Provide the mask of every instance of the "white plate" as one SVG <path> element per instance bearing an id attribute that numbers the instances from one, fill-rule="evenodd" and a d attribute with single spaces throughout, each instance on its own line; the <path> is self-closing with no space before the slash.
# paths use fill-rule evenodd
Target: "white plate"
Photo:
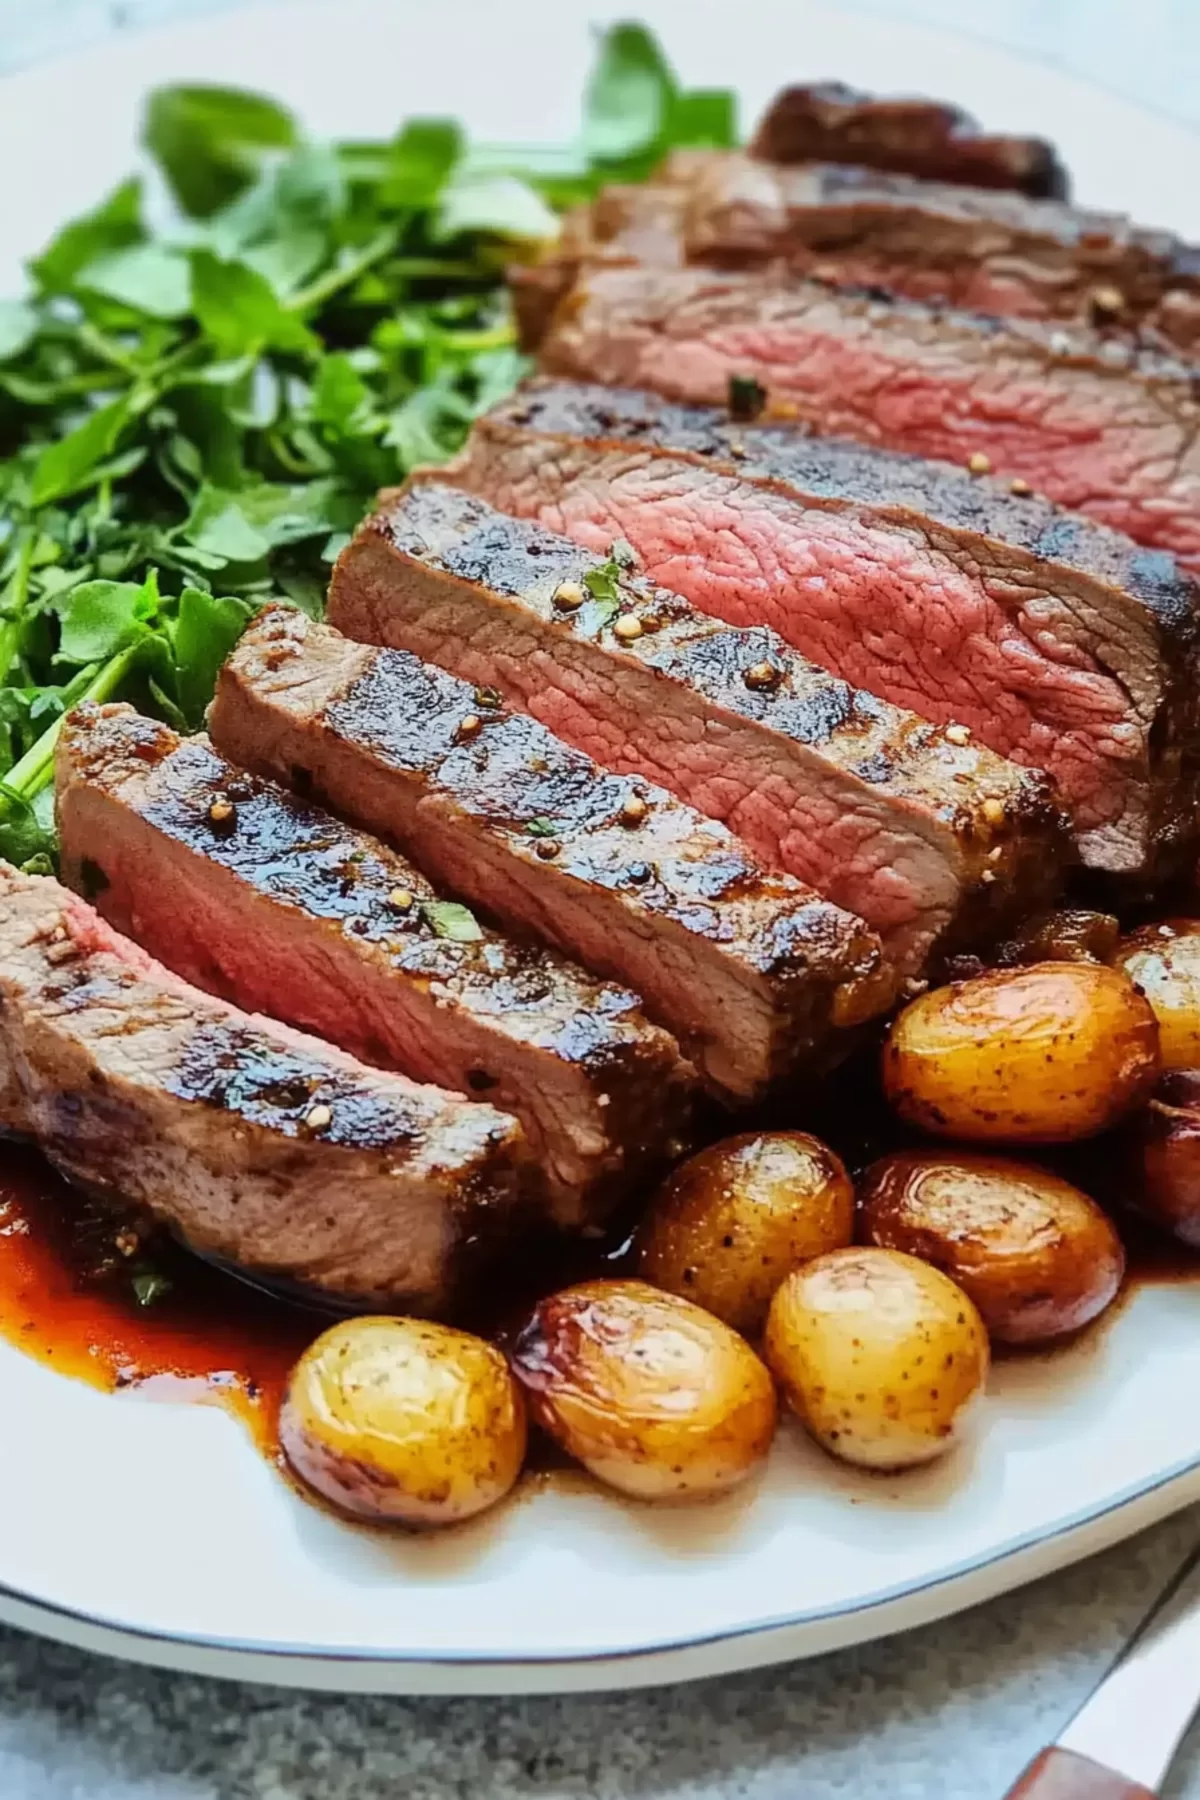
<path id="1" fill-rule="evenodd" d="M 0 1489 L 0 1617 L 74 1642 L 180 1668 L 337 1689 L 427 1692 L 543 1691 L 675 1680 L 815 1653 L 934 1619 L 1099 1549 L 1200 1497 L 1200 1285 L 1139 1289 L 1099 1333 L 1064 1353 L 999 1365 L 974 1445 L 939 1468 L 900 1480 L 860 1477 L 837 1468 L 787 1428 L 761 1484 L 715 1507 L 664 1511 L 625 1505 L 578 1482 L 525 1492 L 498 1514 L 440 1539 L 388 1539 L 343 1527 L 296 1499 L 232 1420 L 215 1411 L 100 1395 L 0 1346 L 0 1403 L 6 1454 Z M 557 142 L 569 137 L 589 53 L 585 18 L 616 16 L 606 4 L 587 14 L 561 0 L 442 0 L 438 6 L 344 0 L 241 13 L 125 41 L 14 78 L 0 86 L 0 166 L 9 171 L 0 214 L 0 293 L 16 284 L 21 258 L 129 169 L 142 96 L 163 79 L 236 80 L 277 92 L 322 133 L 387 133 L 408 111 L 459 113 L 484 139 Z M 837 76 L 867 87 L 953 96 L 993 125 L 1053 135 L 1076 174 L 1078 197 L 1200 236 L 1199 140 L 1181 126 L 975 41 L 792 0 L 647 0 L 635 9 L 657 27 L 690 82 L 738 84 L 751 116 L 783 78 Z"/>

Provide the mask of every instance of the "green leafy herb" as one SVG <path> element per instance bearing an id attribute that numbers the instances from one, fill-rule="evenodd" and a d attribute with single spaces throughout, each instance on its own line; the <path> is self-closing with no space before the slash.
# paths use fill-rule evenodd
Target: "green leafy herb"
<path id="1" fill-rule="evenodd" d="M 536 838 L 552 838 L 558 835 L 559 828 L 551 818 L 543 816 L 530 820 L 525 827 L 526 834 Z"/>
<path id="2" fill-rule="evenodd" d="M 733 375 L 729 378 L 728 397 L 728 408 L 731 418 L 738 422 L 751 422 L 759 417 L 765 408 L 768 398 L 767 390 L 753 377 Z"/>
<path id="3" fill-rule="evenodd" d="M 164 172 L 183 211 L 197 218 L 209 217 L 252 183 L 272 154 L 291 149 L 298 139 L 294 119 L 281 107 L 263 96 L 220 87 L 195 85 L 163 88 L 151 96 L 144 123 L 143 141 Z"/>
<path id="4" fill-rule="evenodd" d="M 146 1308 L 153 1306 L 171 1292 L 174 1284 L 168 1277 L 155 1270 L 144 1268 L 134 1272 L 131 1278 L 131 1284 L 139 1306 Z"/>
<path id="5" fill-rule="evenodd" d="M 483 931 L 471 911 L 465 905 L 448 901 L 429 900 L 422 903 L 421 912 L 437 937 L 463 943 L 482 940 Z"/>
<path id="6" fill-rule="evenodd" d="M 28 296 L 0 304 L 0 855 L 26 868 L 50 868 L 56 851 L 52 789 L 54 747 L 65 713 L 81 701 L 126 698 L 181 730 L 200 727 L 220 664 L 257 608 L 278 596 L 319 617 L 332 561 L 380 489 L 455 453 L 476 418 L 523 376 L 504 270 L 527 243 L 556 233 L 558 212 L 615 179 L 638 180 L 674 145 L 733 142 L 733 104 L 728 94 L 684 91 L 655 41 L 641 26 L 619 25 L 601 38 L 579 140 L 570 150 L 525 155 L 471 146 L 452 120 L 412 119 L 383 142 L 324 143 L 305 138 L 289 113 L 269 97 L 207 85 L 168 86 L 150 97 L 142 139 L 183 214 L 157 224 L 133 178 L 61 230 L 31 266 Z M 595 631 L 616 615 L 629 546 L 614 544 L 610 562 L 589 573 L 580 626 Z M 432 902 L 427 917 L 441 934 L 470 942 L 481 933 L 467 909 Z"/>

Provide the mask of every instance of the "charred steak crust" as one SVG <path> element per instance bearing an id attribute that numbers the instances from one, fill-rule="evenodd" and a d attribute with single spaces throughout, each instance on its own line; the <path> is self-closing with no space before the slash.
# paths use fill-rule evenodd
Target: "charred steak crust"
<path id="1" fill-rule="evenodd" d="M 65 880 L 93 897 L 103 915 L 191 982 L 337 1042 L 360 1059 L 487 1099 L 520 1117 L 545 1173 L 555 1216 L 566 1226 L 596 1217 L 662 1160 L 672 1140 L 686 1134 L 689 1073 L 669 1035 L 646 1020 L 635 994 L 592 978 L 552 953 L 481 931 L 471 942 L 438 935 L 436 892 L 409 862 L 376 840 L 220 757 L 204 738 L 186 739 L 124 706 L 87 706 L 70 714 L 58 745 L 57 800 Z"/>
<path id="2" fill-rule="evenodd" d="M 1137 227 L 1125 216 L 1081 210 L 1054 201 L 914 179 L 833 164 L 794 168 L 774 166 L 734 153 L 712 152 L 705 163 L 692 159 L 681 173 L 687 189 L 682 215 L 682 255 L 691 262 L 746 268 L 782 257 L 799 273 L 997 315 L 1073 319 L 1121 328 L 1142 324 L 1189 349 L 1200 334 L 1200 250 L 1167 232 Z"/>
<path id="3" fill-rule="evenodd" d="M 1190 353 L 1200 335 L 1200 250 L 1165 232 L 1138 227 L 1125 216 L 1088 211 L 1015 193 L 953 185 L 837 164 L 778 165 L 729 151 L 677 152 L 640 188 L 613 187 L 567 215 L 558 241 L 534 267 L 512 272 L 524 343 L 537 346 L 558 299 L 585 264 L 697 265 L 735 270 L 777 265 L 840 286 L 865 288 L 982 313 L 1091 322 L 1121 335 L 1137 327 Z"/>
<path id="4" fill-rule="evenodd" d="M 1085 329 L 1017 319 L 999 320 L 765 273 L 749 275 L 698 270 L 616 267 L 588 271 L 561 303 L 542 351 L 545 372 L 609 386 L 643 387 L 688 403 L 724 405 L 732 376 L 754 378 L 769 392 L 776 413 L 823 433 L 966 466 L 972 460 L 1149 545 L 1175 553 L 1192 570 L 1200 569 L 1200 401 L 1191 367 L 1168 356 Z"/>
<path id="5" fill-rule="evenodd" d="M 272 606 L 251 626 L 222 672 L 209 722 L 213 738 L 226 753 L 252 767 L 283 774 L 303 768 L 315 791 L 366 825 L 395 837 L 431 875 L 509 924 L 555 942 L 603 973 L 630 981 L 684 1044 L 717 1092 L 743 1099 L 841 1049 L 837 1028 L 879 1011 L 894 990 L 875 941 L 863 926 L 786 877 L 766 875 L 725 828 L 701 818 L 655 787 L 604 772 L 530 719 L 481 700 L 470 685 L 398 651 L 365 649 L 290 609 Z"/>
<path id="6" fill-rule="evenodd" d="M 1068 175 L 1049 142 L 1035 138 L 986 134 L 969 114 L 949 104 L 918 98 L 871 96 L 840 83 L 789 86 L 778 94 L 757 127 L 750 149 L 753 155 L 779 163 L 839 162 L 904 173 L 933 180 L 1020 191 L 1034 197 L 1068 198 Z"/>
<path id="7" fill-rule="evenodd" d="M 967 469 L 833 439 L 808 437 L 784 424 L 734 425 L 725 411 L 674 404 L 649 392 L 535 380 L 480 421 L 449 476 L 508 511 L 563 527 L 592 549 L 620 534 L 642 553 L 649 573 L 734 623 L 768 618 L 802 651 L 848 679 L 878 684 L 877 691 L 944 724 L 966 716 L 993 750 L 1055 774 L 1074 813 L 1085 863 L 1134 884 L 1163 878 L 1193 855 L 1200 814 L 1200 620 L 1196 582 L 1173 557 Z M 808 598 L 819 572 L 821 597 Z"/>
<path id="8" fill-rule="evenodd" d="M 86 904 L 52 880 L 23 876 L 0 863 L 0 1126 L 31 1135 L 66 1176 L 141 1206 L 197 1249 L 262 1275 L 282 1276 L 338 1297 L 443 1312 L 460 1302 L 500 1235 L 510 1234 L 523 1211 L 518 1185 L 527 1149 L 519 1125 L 504 1112 L 364 1067 L 336 1050 L 265 1019 L 239 1012 L 185 985 L 105 925 Z"/>
<path id="9" fill-rule="evenodd" d="M 671 786 L 685 799 L 725 818 L 770 863 L 867 914 L 902 970 L 915 972 L 945 943 L 995 932 L 1000 916 L 1021 917 L 1043 885 L 1055 886 L 1064 845 L 1063 826 L 1046 782 L 849 686 L 799 657 L 767 628 L 730 629 L 644 577 L 628 576 L 621 585 L 622 613 L 604 620 L 586 605 L 564 612 L 555 601 L 560 588 L 581 591 L 597 560 L 567 539 L 508 517 L 435 479 L 437 474 L 388 501 L 341 556 L 331 592 L 331 617 L 354 635 L 400 644 L 495 685 L 608 763 Z M 621 619 L 651 626 L 622 640 Z"/>

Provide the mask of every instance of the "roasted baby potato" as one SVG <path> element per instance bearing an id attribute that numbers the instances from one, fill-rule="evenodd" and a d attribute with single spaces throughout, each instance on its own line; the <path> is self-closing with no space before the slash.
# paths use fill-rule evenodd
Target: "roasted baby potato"
<path id="1" fill-rule="evenodd" d="M 944 1274 L 909 1255 L 876 1246 L 839 1249 L 803 1265 L 785 1280 L 771 1304 L 765 1336 L 765 1357 L 794 1409 L 817 1442 L 840 1459 L 874 1469 L 898 1469 L 929 1462 L 946 1451 L 960 1434 L 971 1405 L 983 1389 L 989 1365 L 989 1345 L 983 1321 L 971 1299 Z"/>
<path id="2" fill-rule="evenodd" d="M 1050 1172 L 1025 1163 L 965 1152 L 909 1152 L 892 1153 L 869 1168 L 860 1188 L 860 1231 L 870 1244 L 911 1254 L 943 1271 L 972 1298 L 993 1340 L 1015 1344 L 1041 1342 L 1079 1329 L 1104 1311 L 1119 1290 L 1125 1267 L 1124 1247 L 1106 1213 L 1088 1196 Z"/>
<path id="3" fill-rule="evenodd" d="M 777 1403 L 769 1372 L 747 1344 L 726 1325 L 688 1301 L 635 1280 L 591 1280 L 542 1300 L 514 1346 L 513 1363 L 536 1421 L 600 1480 L 639 1499 L 666 1499 L 710 1494 L 737 1484 L 765 1457 L 775 1430 Z"/>
<path id="4" fill-rule="evenodd" d="M 883 1052 L 883 1078 L 889 1100 L 905 1120 L 934 1135 L 993 1142 L 1062 1142 L 1094 1136 L 1148 1097 L 1159 1071 L 1158 1025 L 1150 1005 L 1121 971 L 1084 962 L 1051 962 L 986 975 L 927 993 L 909 1004 L 893 1023 Z"/>
<path id="5" fill-rule="evenodd" d="M 1139 929 L 1123 939 L 1116 950 L 1115 963 L 1145 995 L 1159 1022 L 1162 1065 L 1166 1069 L 1200 1067 L 1200 920 L 1177 919 Z"/>
<path id="6" fill-rule="evenodd" d="M 341 1322 L 323 1333 L 303 1355 L 291 1374 L 280 1423 L 280 1441 L 291 1468 L 321 1496 L 358 1518 L 418 1526 L 449 1525 L 486 1509 L 508 1492 L 520 1473 L 526 1446 L 526 1417 L 522 1394 L 501 1353 L 481 1339 L 443 1325 L 403 1318 L 363 1317 Z"/>
<path id="7" fill-rule="evenodd" d="M 768 1132 L 732 1137 L 689 1159 L 667 1179 L 652 1204 L 636 1239 L 637 1272 L 656 1286 L 694 1301 L 746 1336 L 760 1332 L 773 1294 L 788 1271 L 814 1256 L 853 1241 L 854 1191 L 841 1161 L 817 1139 L 801 1132 Z"/>
<path id="8" fill-rule="evenodd" d="M 1193 1249 L 1200 1250 L 1200 1070 L 1178 1071 L 1165 1074 L 1146 1109 L 1130 1127 L 1131 1150 L 1130 1195 L 1131 1208 Z"/>

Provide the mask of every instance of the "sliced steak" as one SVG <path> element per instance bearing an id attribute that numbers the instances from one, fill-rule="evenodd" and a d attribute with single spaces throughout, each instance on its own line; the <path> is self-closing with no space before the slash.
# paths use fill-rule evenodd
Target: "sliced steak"
<path id="1" fill-rule="evenodd" d="M 1003 321 L 829 289 L 821 283 L 760 275 L 623 267 L 589 271 L 562 302 L 542 351 L 547 372 L 618 386 L 645 387 L 684 401 L 723 405 L 733 377 L 752 378 L 768 390 L 774 412 L 836 436 L 997 471 L 1200 569 L 1200 400 L 1192 371 L 1179 363 L 1081 328 L 1054 328 L 1035 321 Z"/>
<path id="2" fill-rule="evenodd" d="M 305 786 L 362 824 L 395 838 L 432 877 L 509 925 L 548 940 L 609 977 L 628 981 L 681 1041 L 715 1091 L 741 1100 L 840 1051 L 839 1027 L 858 1022 L 886 1005 L 894 988 L 876 940 L 862 924 L 787 878 L 765 874 L 737 839 L 652 786 L 607 773 L 526 717 L 503 711 L 499 699 L 401 652 L 365 648 L 289 609 L 275 606 L 253 623 L 222 672 L 210 718 L 212 738 L 234 760 Z"/>
<path id="3" fill-rule="evenodd" d="M 185 739 L 125 706 L 83 707 L 69 717 L 58 746 L 57 807 L 65 881 L 90 896 L 104 916 L 181 976 L 250 1010 L 266 1012 L 329 1039 L 362 1060 L 481 1098 L 520 1117 L 546 1180 L 555 1218 L 566 1227 L 594 1221 L 667 1157 L 686 1124 L 689 1073 L 672 1038 L 645 1018 L 635 994 L 595 979 L 546 949 L 519 946 L 444 909 L 426 879 L 395 852 L 273 784 L 231 766 L 204 738 Z"/>
<path id="4" fill-rule="evenodd" d="M 837 680 L 792 653 L 771 630 L 731 630 L 643 578 L 625 578 L 607 614 L 593 603 L 565 612 L 555 599 L 565 580 L 572 598 L 597 562 L 569 540 L 505 517 L 475 498 L 432 483 L 403 492 L 363 527 L 339 560 L 331 596 L 331 618 L 352 635 L 411 649 L 473 680 L 488 682 L 605 765 L 645 775 L 736 830 L 769 866 L 786 870 L 868 919 L 903 972 L 914 973 L 946 946 L 990 937 L 1056 885 L 1066 840 L 1046 782 Z"/>
<path id="5" fill-rule="evenodd" d="M 685 187 L 681 252 L 668 248 L 665 232 L 629 234 L 637 261 L 668 260 L 744 269 L 783 258 L 796 273 L 996 315 L 1072 320 L 1117 327 L 1146 326 L 1188 350 L 1200 339 L 1200 250 L 1165 232 L 1139 228 L 1123 216 L 1084 211 L 1053 201 L 884 174 L 837 164 L 781 167 L 738 154 L 711 152 L 702 160 L 692 156 L 679 176 Z M 606 247 L 611 261 L 625 240 L 620 233 Z"/>
<path id="6" fill-rule="evenodd" d="M 1200 623 L 1196 585 L 1173 558 L 967 470 L 830 439 L 807 438 L 786 426 L 732 426 L 726 412 L 678 406 L 644 392 L 536 382 L 482 420 L 447 476 L 511 513 L 564 531 L 595 552 L 622 536 L 640 553 L 646 574 L 733 625 L 767 624 L 825 669 L 942 724 L 964 722 L 993 750 L 1053 775 L 1070 807 L 1086 864 L 1140 883 L 1168 874 L 1194 854 L 1200 819 Z"/>
<path id="7" fill-rule="evenodd" d="M 1069 179 L 1052 146 L 1043 139 L 985 134 L 970 115 L 951 105 L 927 99 L 871 96 L 839 83 L 792 86 L 781 91 L 759 123 L 751 148 L 754 155 L 779 163 L 838 162 L 986 188 L 1012 189 L 1036 197 L 1067 198 Z"/>
<path id="8" fill-rule="evenodd" d="M 838 164 L 778 165 L 730 151 L 687 151 L 671 156 L 652 182 L 640 187 L 612 187 L 566 217 L 561 238 L 538 266 L 512 272 L 525 346 L 536 348 L 549 324 L 554 306 L 584 266 L 638 263 L 750 270 L 776 264 L 840 287 L 861 287 L 995 315 L 1077 321 L 1120 332 L 1139 328 L 1190 353 L 1200 339 L 1200 251 L 1166 232 L 1141 229 L 1127 219 L 1015 194 L 930 182 Z"/>
<path id="9" fill-rule="evenodd" d="M 32 1136 L 66 1177 L 140 1206 L 202 1253 L 227 1260 L 260 1276 L 283 1277 L 345 1299 L 427 1312 L 450 1312 L 471 1285 L 486 1250 L 511 1235 L 521 1215 L 517 1181 L 526 1149 L 518 1122 L 499 1110 L 362 1065 L 340 1051 L 264 1018 L 242 1013 L 187 986 L 113 931 L 84 901 L 55 882 L 0 866 L 0 1128 Z"/>

